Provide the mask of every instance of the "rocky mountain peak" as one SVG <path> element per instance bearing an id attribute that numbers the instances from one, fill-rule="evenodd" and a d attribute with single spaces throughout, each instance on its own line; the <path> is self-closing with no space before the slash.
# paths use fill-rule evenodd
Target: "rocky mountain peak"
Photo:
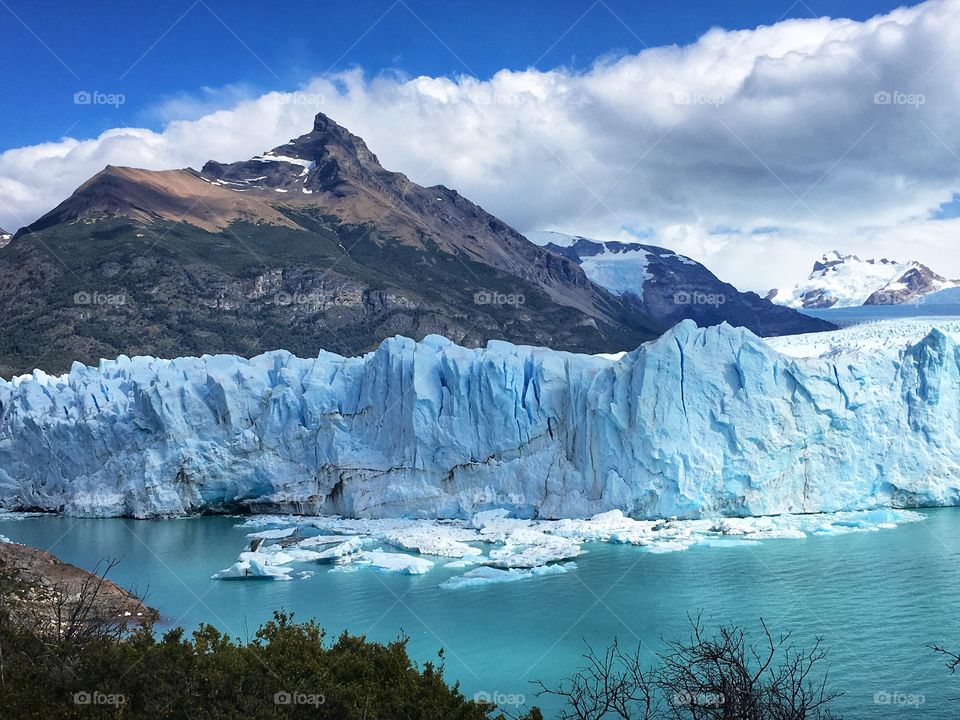
<path id="1" fill-rule="evenodd" d="M 322 113 L 318 113 L 315 118 L 312 132 L 290 142 L 294 148 L 304 145 L 309 150 L 320 147 L 328 153 L 334 152 L 337 148 L 342 149 L 347 155 L 355 157 L 360 163 L 383 170 L 377 157 L 367 146 L 363 139 L 352 133 Z M 319 157 L 309 157 L 315 160 Z"/>
<path id="2" fill-rule="evenodd" d="M 292 192 L 309 195 L 318 192 L 344 193 L 349 186 L 375 186 L 383 188 L 405 178 L 400 174 L 386 171 L 363 140 L 322 113 L 318 113 L 311 131 L 250 160 L 226 164 L 214 161 L 207 162 L 200 173 L 215 183 L 237 190 L 267 189 L 282 192 Z"/>

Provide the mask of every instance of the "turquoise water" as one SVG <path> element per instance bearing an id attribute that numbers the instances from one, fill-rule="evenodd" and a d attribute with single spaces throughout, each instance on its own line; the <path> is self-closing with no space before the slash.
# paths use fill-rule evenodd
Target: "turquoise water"
<path id="1" fill-rule="evenodd" d="M 420 577 L 372 571 L 328 572 L 319 565 L 313 578 L 288 582 L 211 580 L 209 575 L 232 564 L 247 541 L 237 518 L 214 517 L 151 521 L 46 517 L 0 521 L 0 532 L 16 541 L 51 550 L 66 561 L 90 569 L 104 556 L 122 559 L 111 577 L 124 585 L 148 591 L 148 602 L 162 611 L 164 624 L 192 627 L 203 620 L 244 639 L 278 607 L 293 611 L 302 619 L 314 617 L 332 634 L 344 629 L 386 642 L 402 632 L 410 637 L 410 652 L 419 662 L 432 659 L 444 648 L 448 678 L 460 680 L 467 696 L 480 692 L 524 698 L 551 710 L 549 699 L 534 697 L 533 679 L 553 683 L 576 667 L 586 641 L 601 647 L 615 636 L 630 646 L 642 641 L 651 653 L 662 646 L 660 640 L 686 636 L 686 614 L 701 611 L 708 625 L 732 622 L 755 628 L 761 615 L 776 632 L 791 630 L 798 643 L 807 645 L 819 634 L 828 648 L 832 685 L 846 693 L 834 707 L 848 718 L 960 718 L 959 681 L 926 646 L 941 641 L 960 649 L 960 510 L 926 511 L 927 520 L 877 532 L 765 542 L 755 546 L 695 548 L 682 552 L 655 555 L 630 546 L 590 544 L 572 573 L 520 582 L 450 591 L 437 586 L 456 572 L 440 568 Z M 898 693 L 924 703 L 907 706 L 875 703 L 877 693 Z"/>

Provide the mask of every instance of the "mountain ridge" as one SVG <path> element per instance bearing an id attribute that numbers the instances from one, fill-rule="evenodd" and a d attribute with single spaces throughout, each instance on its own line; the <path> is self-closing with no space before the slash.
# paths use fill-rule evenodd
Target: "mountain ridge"
<path id="1" fill-rule="evenodd" d="M 741 292 L 731 284 L 723 282 L 702 264 L 666 248 L 637 242 L 605 241 L 550 231 L 527 232 L 531 240 L 580 264 L 591 280 L 622 296 L 633 297 L 638 308 L 661 323 L 669 326 L 686 319 L 692 319 L 702 326 L 724 322 L 747 328 L 761 336 L 816 332 L 835 329 L 832 324 L 774 304 L 752 292 Z"/>
<path id="2" fill-rule="evenodd" d="M 662 333 L 663 326 L 588 279 L 576 263 L 533 244 L 505 223 L 447 187 L 423 187 L 383 167 L 362 140 L 320 113 L 310 132 L 250 160 L 233 163 L 209 162 L 201 169 L 153 171 L 107 166 L 0 250 L 0 305 L 9 321 L 0 329 L 0 373 L 9 376 L 39 368 L 59 373 L 76 360 L 89 363 L 123 354 L 167 356 L 225 352 L 251 356 L 273 346 L 310 356 L 322 349 L 360 355 L 396 333 L 418 338 L 437 333 L 471 347 L 495 338 L 582 352 L 627 350 Z"/>

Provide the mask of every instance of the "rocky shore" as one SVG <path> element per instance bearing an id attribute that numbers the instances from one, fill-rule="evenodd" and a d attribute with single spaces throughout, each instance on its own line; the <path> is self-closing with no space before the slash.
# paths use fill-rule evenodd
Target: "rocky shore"
<path id="1" fill-rule="evenodd" d="M 0 542 L 0 615 L 40 633 L 51 633 L 63 637 L 83 634 L 119 631 L 158 620 L 158 612 L 144 604 L 141 598 L 104 577 L 110 568 L 109 564 L 90 572 L 62 561 L 50 552 L 11 542 Z"/>

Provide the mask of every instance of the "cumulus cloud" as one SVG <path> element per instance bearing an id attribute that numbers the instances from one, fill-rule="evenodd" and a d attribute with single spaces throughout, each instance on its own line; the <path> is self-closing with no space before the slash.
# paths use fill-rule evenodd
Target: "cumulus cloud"
<path id="1" fill-rule="evenodd" d="M 762 290 L 799 281 L 819 253 L 835 248 L 867 255 L 919 259 L 948 274 L 960 276 L 960 251 L 953 246 L 957 221 L 933 219 L 932 211 L 960 190 L 960 88 L 954 79 L 960 63 L 960 2 L 934 1 L 862 22 L 839 19 L 791 20 L 747 31 L 711 30 L 692 45 L 648 49 L 636 55 L 600 61 L 587 71 L 501 71 L 489 79 L 384 76 L 369 77 L 359 70 L 316 78 L 296 93 L 274 93 L 231 102 L 231 107 L 195 117 L 197 105 L 180 97 L 164 112 L 194 117 L 168 122 L 161 132 L 117 128 L 90 140 L 67 139 L 0 154 L 0 225 L 17 227 L 38 217 L 107 163 L 156 169 L 200 165 L 207 159 L 234 160 L 251 156 L 308 130 L 314 113 L 321 110 L 365 139 L 387 168 L 403 171 L 419 183 L 450 185 L 521 230 L 548 228 L 605 238 L 630 238 L 637 228 L 653 242 L 693 256 L 742 288 Z M 197 102 L 210 103 L 209 90 Z"/>

